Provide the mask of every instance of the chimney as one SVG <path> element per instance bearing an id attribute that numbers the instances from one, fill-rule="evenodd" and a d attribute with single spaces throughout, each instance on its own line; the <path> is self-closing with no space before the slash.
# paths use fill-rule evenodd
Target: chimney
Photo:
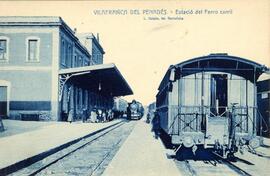
<path id="1" fill-rule="evenodd" d="M 77 28 L 74 28 L 74 34 L 78 33 L 77 32 Z"/>
<path id="2" fill-rule="evenodd" d="M 97 40 L 99 43 L 99 33 L 97 33 Z"/>

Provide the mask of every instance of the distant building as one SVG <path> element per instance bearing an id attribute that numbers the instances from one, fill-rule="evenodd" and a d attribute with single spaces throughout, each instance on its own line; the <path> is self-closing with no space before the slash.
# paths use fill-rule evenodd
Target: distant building
<path id="1" fill-rule="evenodd" d="M 115 111 L 126 112 L 128 104 L 129 103 L 125 100 L 121 98 L 115 98 L 114 103 L 114 107 L 113 108 Z"/>
<path id="2" fill-rule="evenodd" d="M 84 46 L 86 46 L 87 49 L 91 56 L 91 64 L 103 64 L 103 56 L 105 53 L 102 47 L 99 42 L 99 37 L 97 33 L 97 38 L 91 33 L 81 33 L 77 34 L 76 35 Z"/>
<path id="3" fill-rule="evenodd" d="M 261 115 L 260 118 L 263 118 L 261 122 L 262 124 L 262 135 L 268 137 L 270 137 L 270 79 L 265 79 L 267 80 L 258 81 L 257 84 L 257 96 L 258 108 L 260 112 Z"/>
<path id="4" fill-rule="evenodd" d="M 99 108 L 105 109 L 113 107 L 113 97 L 132 94 L 130 87 L 114 64 L 103 64 L 103 55 L 105 52 L 94 35 L 82 35 L 80 40 L 76 36 L 75 32 L 59 17 L 0 17 L 0 116 L 16 119 L 34 120 L 44 120 L 48 119 L 55 120 L 66 120 L 67 116 L 72 112 L 74 120 L 81 119 L 83 114 L 83 110 L 89 113 L 92 109 Z"/>

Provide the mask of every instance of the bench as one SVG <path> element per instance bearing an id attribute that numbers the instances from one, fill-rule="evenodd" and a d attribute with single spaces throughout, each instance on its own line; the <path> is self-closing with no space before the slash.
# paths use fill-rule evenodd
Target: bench
<path id="1" fill-rule="evenodd" d="M 40 114 L 38 113 L 20 113 L 21 120 L 24 121 L 39 121 L 39 118 Z"/>

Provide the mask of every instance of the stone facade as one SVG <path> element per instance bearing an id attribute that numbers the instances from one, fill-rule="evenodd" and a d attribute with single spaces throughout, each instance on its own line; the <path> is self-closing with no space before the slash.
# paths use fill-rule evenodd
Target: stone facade
<path id="1" fill-rule="evenodd" d="M 72 85 L 68 84 L 64 85 L 62 97 L 59 99 L 59 78 L 58 71 L 62 69 L 87 66 L 95 64 L 102 64 L 104 51 L 94 35 L 89 35 L 85 38 L 86 42 L 81 42 L 72 29 L 59 17 L 0 17 L 0 105 L 1 109 L 0 116 L 13 119 L 22 119 L 22 117 L 27 117 L 36 118 L 36 114 L 40 120 L 63 120 L 61 113 L 68 113 L 71 106 L 75 109 L 74 119 L 81 119 L 82 109 L 92 106 L 101 106 L 103 105 L 112 106 L 112 97 L 106 98 L 83 89 L 78 85 Z"/>

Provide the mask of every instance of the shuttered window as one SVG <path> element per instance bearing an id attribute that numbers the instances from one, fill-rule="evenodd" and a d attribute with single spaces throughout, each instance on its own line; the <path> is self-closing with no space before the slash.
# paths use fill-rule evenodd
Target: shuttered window
<path id="1" fill-rule="evenodd" d="M 39 62 L 39 39 L 37 38 L 28 38 L 27 41 L 27 61 L 30 62 Z"/>
<path id="2" fill-rule="evenodd" d="M 0 60 L 2 61 L 6 61 L 8 59 L 7 56 L 7 40 L 5 39 L 0 39 Z"/>

